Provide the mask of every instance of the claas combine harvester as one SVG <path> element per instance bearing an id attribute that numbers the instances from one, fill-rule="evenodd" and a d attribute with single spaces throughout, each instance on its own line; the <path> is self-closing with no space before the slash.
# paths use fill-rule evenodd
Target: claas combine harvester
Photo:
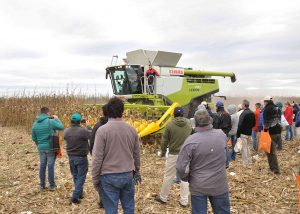
<path id="1" fill-rule="evenodd" d="M 236 81 L 235 73 L 229 72 L 222 72 L 195 70 L 189 68 L 175 67 L 183 54 L 179 53 L 160 51 L 152 51 L 140 49 L 126 53 L 126 58 L 123 65 L 112 65 L 106 68 L 106 78 L 110 78 L 114 95 L 124 100 L 126 112 L 132 115 L 133 110 L 141 113 L 143 120 L 134 124 L 141 138 L 152 134 L 160 133 L 171 119 L 173 115 L 174 108 L 180 105 L 185 108 L 185 117 L 191 118 L 199 104 L 203 101 L 211 102 L 211 96 L 219 91 L 218 80 L 210 77 L 215 76 L 230 77 L 232 82 Z M 149 68 L 150 65 L 159 73 L 160 77 L 151 75 L 147 77 L 146 72 Z"/>

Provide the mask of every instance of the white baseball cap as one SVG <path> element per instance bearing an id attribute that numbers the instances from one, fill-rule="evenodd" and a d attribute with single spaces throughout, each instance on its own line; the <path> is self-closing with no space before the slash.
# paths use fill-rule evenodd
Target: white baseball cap
<path id="1" fill-rule="evenodd" d="M 264 101 L 268 101 L 272 100 L 272 97 L 268 95 L 264 97 Z"/>
<path id="2" fill-rule="evenodd" d="M 202 101 L 201 104 L 206 105 L 207 105 L 207 102 L 206 101 Z"/>

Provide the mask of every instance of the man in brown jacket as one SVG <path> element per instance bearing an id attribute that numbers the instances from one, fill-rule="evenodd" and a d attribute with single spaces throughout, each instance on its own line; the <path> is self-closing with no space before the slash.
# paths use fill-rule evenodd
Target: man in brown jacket
<path id="1" fill-rule="evenodd" d="M 114 214 L 118 214 L 118 204 L 120 199 L 125 214 L 134 213 L 134 183 L 141 183 L 141 177 L 139 172 L 140 168 L 140 146 L 136 130 L 131 126 L 125 123 L 122 119 L 122 115 L 124 111 L 124 103 L 117 97 L 110 99 L 107 105 L 107 110 L 109 119 L 108 122 L 97 130 L 94 145 L 92 156 L 92 178 L 95 189 L 100 192 L 100 194 L 106 213 Z"/>

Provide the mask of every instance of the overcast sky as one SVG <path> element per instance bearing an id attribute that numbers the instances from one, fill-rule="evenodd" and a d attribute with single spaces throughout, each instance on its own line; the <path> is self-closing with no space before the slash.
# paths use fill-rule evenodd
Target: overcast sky
<path id="1" fill-rule="evenodd" d="M 184 53 L 178 66 L 189 67 L 198 69 L 235 72 L 237 76 L 237 82 L 232 84 L 229 79 L 220 79 L 220 95 L 285 95 L 296 96 L 300 94 L 300 0 L 294 0 L 279 1 L 273 0 L 192 0 L 186 1 L 176 0 L 131 0 L 117 0 L 111 1 L 87 0 L 83 1 L 69 0 L 48 1 L 44 0 L 1 0 L 0 5 L 0 91 L 1 95 L 25 89 L 29 91 L 33 89 L 41 91 L 73 89 L 91 93 L 95 91 L 105 94 L 111 92 L 110 82 L 105 79 L 105 67 L 110 64 L 112 55 L 118 54 L 120 59 L 124 57 L 127 51 L 138 49 L 159 50 L 179 52 Z"/>

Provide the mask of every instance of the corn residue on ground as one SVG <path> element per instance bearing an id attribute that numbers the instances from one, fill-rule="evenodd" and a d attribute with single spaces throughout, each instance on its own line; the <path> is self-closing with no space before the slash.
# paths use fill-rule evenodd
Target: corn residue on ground
<path id="1" fill-rule="evenodd" d="M 90 170 L 84 187 L 85 197 L 80 205 L 70 205 L 69 200 L 73 187 L 72 179 L 69 168 L 68 159 L 64 151 L 62 159 L 57 159 L 55 171 L 58 188 L 55 192 L 45 191 L 41 192 L 39 189 L 39 180 L 38 175 L 39 163 L 37 150 L 29 135 L 25 132 L 14 128 L 10 128 L 0 127 L 0 213 L 19 213 L 23 211 L 30 211 L 33 213 L 105 213 L 98 208 L 98 196 L 92 185 Z M 281 170 L 281 175 L 276 176 L 271 173 L 268 168 L 267 159 L 264 154 L 260 154 L 259 159 L 255 161 L 252 165 L 245 167 L 240 163 L 241 157 L 239 154 L 236 161 L 231 163 L 228 173 L 228 179 L 230 192 L 231 208 L 232 213 L 298 213 L 298 190 L 296 181 L 296 177 L 300 164 L 300 154 L 296 153 L 300 142 L 295 140 L 291 142 L 284 142 L 284 149 L 278 152 L 278 157 Z M 191 213 L 190 208 L 184 209 L 180 207 L 178 203 L 179 197 L 179 185 L 173 185 L 170 194 L 169 200 L 166 205 L 162 205 L 155 201 L 153 196 L 159 192 L 161 187 L 164 170 L 164 160 L 158 157 L 151 146 L 143 146 L 141 150 L 142 166 L 141 171 L 143 182 L 140 186 L 136 186 L 136 213 Z M 89 156 L 89 167 L 91 164 L 91 157 Z"/>

